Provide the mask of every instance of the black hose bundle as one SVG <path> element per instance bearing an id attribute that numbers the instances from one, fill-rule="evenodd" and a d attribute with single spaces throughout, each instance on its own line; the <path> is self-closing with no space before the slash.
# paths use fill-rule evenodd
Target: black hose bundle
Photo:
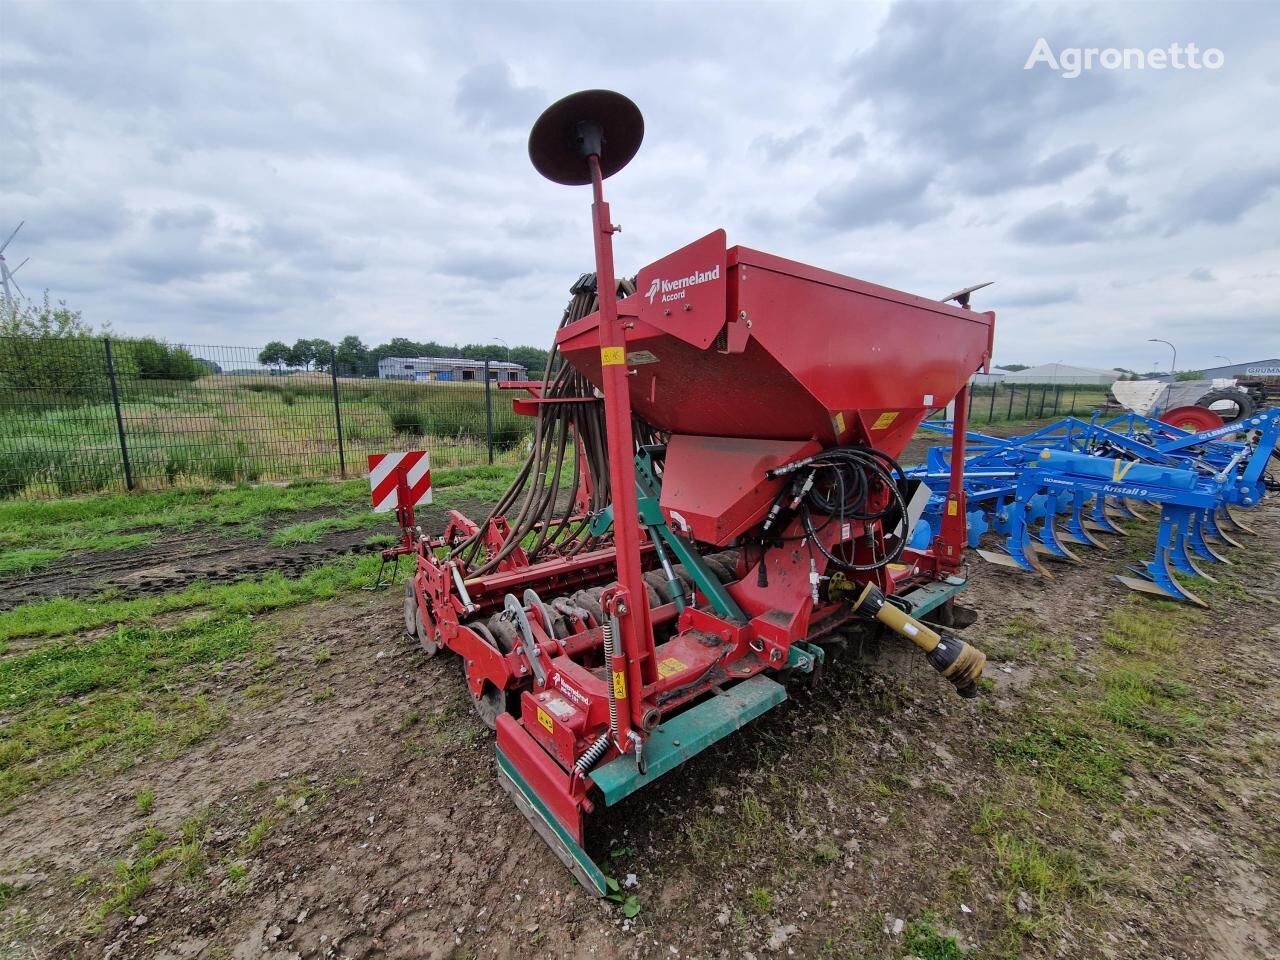
<path id="1" fill-rule="evenodd" d="M 789 496 L 802 522 L 806 538 L 837 569 L 849 572 L 874 570 L 896 561 L 906 546 L 906 537 L 898 534 L 884 553 L 863 564 L 834 555 L 817 535 L 832 523 L 843 524 L 849 520 L 880 521 L 885 534 L 907 517 L 907 505 L 901 489 L 902 470 L 895 460 L 886 453 L 871 447 L 850 446 L 834 448 L 770 472 L 772 476 L 793 474 Z M 815 525 L 814 513 L 826 518 Z M 883 498 L 883 506 L 873 505 Z"/>
<path id="2" fill-rule="evenodd" d="M 542 397 L 582 401 L 541 404 L 538 410 L 529 454 L 513 482 L 474 535 L 453 548 L 449 557 L 463 559 L 468 565 L 468 576 L 489 573 L 518 547 L 523 546 L 531 563 L 550 556 L 570 556 L 600 544 L 589 532 L 591 519 L 611 503 L 604 411 L 603 405 L 590 381 L 563 359 L 553 342 L 543 381 Z M 595 274 L 583 274 L 571 288 L 571 297 L 560 323 L 560 329 L 598 310 Z M 575 454 L 575 439 L 580 442 L 590 488 L 587 515 L 573 517 L 573 505 L 579 499 L 581 479 Z M 511 531 L 500 551 L 486 552 L 484 541 L 485 534 L 497 517 L 505 517 Z M 660 438 L 653 428 L 637 419 L 633 424 L 637 445 L 658 442 Z M 620 280 L 616 291 L 619 299 L 634 293 L 634 280 Z"/>

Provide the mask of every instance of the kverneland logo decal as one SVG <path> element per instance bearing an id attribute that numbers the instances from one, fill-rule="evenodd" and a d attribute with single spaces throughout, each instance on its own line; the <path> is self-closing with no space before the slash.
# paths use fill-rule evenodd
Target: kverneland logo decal
<path id="1" fill-rule="evenodd" d="M 660 302 L 670 302 L 684 298 L 686 289 L 695 285 L 720 279 L 720 268 L 718 264 L 709 271 L 696 271 L 689 276 L 673 280 L 654 278 L 651 282 L 650 286 L 645 295 L 650 304 L 655 303 L 655 297 L 661 294 Z"/>

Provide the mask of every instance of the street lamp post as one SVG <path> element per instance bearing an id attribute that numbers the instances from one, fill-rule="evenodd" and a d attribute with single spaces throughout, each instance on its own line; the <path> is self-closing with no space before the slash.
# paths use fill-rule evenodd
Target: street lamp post
<path id="1" fill-rule="evenodd" d="M 506 350 L 507 362 L 510 363 L 510 347 L 508 343 L 502 338 L 494 336 L 492 339 L 504 345 Z"/>
<path id="2" fill-rule="evenodd" d="M 1215 355 L 1215 358 L 1223 359 L 1228 365 L 1232 365 L 1232 361 L 1227 357 L 1223 355 Z"/>
<path id="3" fill-rule="evenodd" d="M 1149 338 L 1147 342 L 1157 342 L 1169 345 L 1173 353 L 1170 374 L 1171 378 L 1176 377 L 1176 347 L 1171 343 L 1169 341 L 1157 338 Z"/>

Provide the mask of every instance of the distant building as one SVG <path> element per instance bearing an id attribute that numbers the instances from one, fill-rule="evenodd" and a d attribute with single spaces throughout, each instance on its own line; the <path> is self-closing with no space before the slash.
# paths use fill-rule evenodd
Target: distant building
<path id="1" fill-rule="evenodd" d="M 486 362 L 482 360 L 422 357 L 417 358 L 387 357 L 378 362 L 378 378 L 383 379 L 453 382 L 483 381 Z M 527 379 L 527 369 L 519 364 L 503 361 L 488 361 L 490 381 L 511 381 Z"/>
<path id="2" fill-rule="evenodd" d="M 1004 381 L 1007 376 L 1013 372 L 999 367 L 992 367 L 989 373 L 976 372 L 971 377 L 969 383 L 974 386 L 988 386 L 997 385 Z"/>
<path id="3" fill-rule="evenodd" d="M 1020 384 L 1066 384 L 1089 385 L 1109 385 L 1119 379 L 1121 375 L 1118 371 L 1087 368 L 1055 363 L 1050 363 L 1007 374 L 1002 382 L 1007 385 Z"/>
<path id="4" fill-rule="evenodd" d="M 1280 359 L 1270 359 L 1227 365 L 1199 370 L 1201 378 L 1206 380 L 1231 378 L 1249 380 L 1280 377 Z"/>

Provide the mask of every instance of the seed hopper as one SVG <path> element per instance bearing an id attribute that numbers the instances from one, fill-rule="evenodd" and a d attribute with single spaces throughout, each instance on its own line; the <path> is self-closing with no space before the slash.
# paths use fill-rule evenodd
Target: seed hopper
<path id="1" fill-rule="evenodd" d="M 904 476 L 895 460 L 927 414 L 964 395 L 969 376 L 990 361 L 994 314 L 920 297 L 733 244 L 717 229 L 641 269 L 634 280 L 615 278 L 612 218 L 602 184 L 633 157 L 644 135 L 641 114 L 627 98 L 607 91 L 586 91 L 552 105 L 534 127 L 528 147 L 536 169 L 558 183 L 591 187 L 595 270 L 574 283 L 545 379 L 518 385 L 517 411 L 536 418 L 528 461 L 490 516 L 478 522 L 454 512 L 439 535 L 424 534 L 403 510 L 404 544 L 416 563 L 405 594 L 405 627 L 431 656 L 445 649 L 460 657 L 476 711 L 496 731 L 498 779 L 547 844 L 590 892 L 604 894 L 606 878 L 584 850 L 587 816 L 634 793 L 787 699 L 786 681 L 818 682 L 829 647 L 857 623 L 878 622 L 912 645 L 962 696 L 973 696 L 985 661 L 980 651 L 951 632 L 965 538 L 964 423 L 951 440 L 956 471 L 934 483 L 942 510 L 927 542 L 907 542 L 930 491 Z"/>

